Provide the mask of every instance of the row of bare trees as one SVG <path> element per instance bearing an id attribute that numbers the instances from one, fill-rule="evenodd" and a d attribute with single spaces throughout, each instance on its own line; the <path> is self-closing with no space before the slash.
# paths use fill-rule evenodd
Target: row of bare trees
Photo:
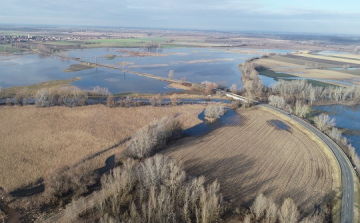
<path id="1" fill-rule="evenodd" d="M 220 193 L 220 186 L 216 181 L 206 186 L 204 185 L 205 179 L 203 177 L 188 179 L 182 168 L 169 158 L 162 155 L 156 155 L 139 162 L 135 160 L 129 159 L 119 168 L 114 169 L 110 174 L 103 177 L 101 181 L 102 188 L 94 202 L 94 209 L 98 210 L 100 214 L 100 222 L 190 222 L 209 223 L 218 221 L 222 210 L 222 197 Z"/>
<path id="2" fill-rule="evenodd" d="M 153 154 L 170 140 L 176 138 L 181 130 L 181 123 L 174 119 L 165 117 L 139 130 L 129 141 L 120 167 L 115 168 L 101 178 L 101 190 L 92 194 L 90 198 L 81 198 L 75 201 L 65 209 L 64 221 L 73 222 L 77 221 L 79 217 L 85 213 L 94 213 L 93 218 L 100 222 L 132 222 L 136 223 L 149 222 L 187 222 L 210 223 L 219 221 L 224 209 L 222 196 L 220 193 L 220 184 L 216 181 L 205 185 L 205 180 L 203 176 L 189 178 L 179 165 L 167 156 L 161 155 L 149 156 Z"/>
<path id="3" fill-rule="evenodd" d="M 342 131 L 334 126 L 335 126 L 335 118 L 330 119 L 329 115 L 325 114 L 319 114 L 321 115 L 315 117 L 314 122 L 317 128 L 322 131 L 324 132 L 338 144 L 350 159 L 355 167 L 356 167 L 356 171 L 360 177 L 360 158 L 355 149 L 348 141 L 347 138 L 342 136 Z"/>
<path id="4" fill-rule="evenodd" d="M 277 206 L 275 202 L 271 199 L 266 197 L 262 194 L 259 194 L 250 208 L 251 214 L 247 214 L 243 222 L 246 223 L 256 222 L 273 223 L 277 222 L 284 223 L 295 223 L 299 222 L 300 218 L 300 214 L 297 206 L 293 200 L 289 198 L 285 199 L 280 207 Z M 323 215 L 313 215 L 315 216 L 310 216 L 301 220 L 300 223 L 316 223 L 323 222 Z"/>
<path id="5" fill-rule="evenodd" d="M 37 92 L 35 96 L 35 102 L 36 106 L 41 107 L 48 107 L 52 106 L 61 105 L 71 107 L 81 106 L 85 105 L 88 98 L 88 94 L 78 88 L 65 86 L 66 87 L 56 88 L 44 88 L 38 91 Z"/>
<path id="6" fill-rule="evenodd" d="M 333 86 L 324 87 L 314 86 L 310 84 L 304 79 L 300 80 L 287 81 L 281 80 L 273 85 L 271 89 L 271 94 L 278 95 L 284 98 L 287 103 L 291 103 L 293 104 L 298 100 L 305 101 L 312 105 L 315 101 L 322 100 L 330 100 L 336 102 L 347 102 L 356 104 L 360 102 L 360 88 L 356 86 L 343 87 Z"/>
<path id="7" fill-rule="evenodd" d="M 137 100 L 132 100 L 134 99 L 130 96 L 126 96 L 125 98 L 121 98 L 121 96 L 117 101 L 115 98 L 111 93 L 107 97 L 106 102 L 107 106 L 111 108 L 118 107 L 125 107 L 140 106 L 148 104 L 148 103 Z M 156 106 L 161 107 L 163 104 L 163 97 L 160 93 L 156 95 L 149 98 L 149 102 L 152 106 Z M 173 94 L 169 97 L 172 105 L 174 106 L 178 105 L 179 99 L 177 94 Z"/>

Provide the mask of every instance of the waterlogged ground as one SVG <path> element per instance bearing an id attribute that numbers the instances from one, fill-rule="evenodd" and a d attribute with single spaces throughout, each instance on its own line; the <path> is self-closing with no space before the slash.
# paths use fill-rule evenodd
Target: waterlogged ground
<path id="1" fill-rule="evenodd" d="M 126 49 L 116 48 L 101 48 L 97 49 L 72 50 L 62 53 L 63 56 L 78 58 L 88 62 L 97 62 L 103 64 L 108 64 L 129 70 L 153 74 L 160 76 L 167 77 L 170 70 L 174 70 L 174 79 L 186 78 L 187 81 L 195 82 L 210 81 L 229 86 L 235 83 L 240 87 L 242 86 L 241 77 L 241 73 L 238 68 L 238 65 L 247 59 L 254 56 L 258 56 L 259 52 L 251 52 L 247 51 L 241 52 L 229 52 L 227 48 L 171 48 L 158 51 L 152 52 L 152 56 L 139 57 L 129 53 L 125 50 L 138 51 L 143 51 L 143 49 L 137 48 Z M 121 71 L 101 67 L 74 72 L 63 72 L 72 65 L 79 63 L 72 60 L 65 60 L 58 57 L 36 54 L 24 54 L 26 55 L 6 56 L 0 56 L 0 86 L 4 88 L 14 86 L 19 86 L 33 84 L 45 81 L 61 79 L 67 79 L 75 77 L 80 77 L 83 79 L 72 84 L 83 89 L 91 89 L 95 86 L 107 87 L 113 93 L 125 93 L 129 92 L 150 93 L 163 93 L 174 90 L 167 87 L 168 83 L 131 74 L 121 72 Z M 287 50 L 263 50 L 260 53 L 272 52 L 281 53 L 290 52 Z"/>
<path id="2" fill-rule="evenodd" d="M 350 134 L 344 134 L 345 137 L 349 139 L 350 143 L 355 147 L 358 154 L 360 154 L 360 105 L 353 106 L 337 105 L 326 105 L 324 106 L 314 106 L 313 109 L 327 113 L 331 118 L 335 118 L 336 126 L 336 127 L 350 130 L 353 132 Z"/>

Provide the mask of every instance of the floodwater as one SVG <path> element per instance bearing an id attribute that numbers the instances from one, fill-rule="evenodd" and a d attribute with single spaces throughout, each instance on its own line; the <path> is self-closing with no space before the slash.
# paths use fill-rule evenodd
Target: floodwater
<path id="1" fill-rule="evenodd" d="M 184 130 L 183 133 L 186 136 L 199 137 L 207 134 L 214 130 L 215 130 L 221 127 L 228 126 L 241 125 L 241 120 L 242 120 L 241 116 L 237 112 L 232 109 L 226 109 L 226 113 L 221 117 L 213 122 L 210 122 L 205 119 L 205 114 L 203 110 L 203 112 L 199 114 L 198 118 L 203 121 L 203 122 L 191 128 Z"/>
<path id="2" fill-rule="evenodd" d="M 174 78 L 177 79 L 185 78 L 189 81 L 194 82 L 208 81 L 222 84 L 229 87 L 233 84 L 237 84 L 238 88 L 242 87 L 241 74 L 238 65 L 243 62 L 248 58 L 260 55 L 254 54 L 237 53 L 225 51 L 229 48 L 170 48 L 162 49 L 159 53 L 164 56 L 133 57 L 135 56 L 120 57 L 126 55 L 126 53 L 118 51 L 122 48 L 103 48 L 93 49 L 71 50 L 61 53 L 67 57 L 81 58 L 83 61 L 114 65 L 120 68 L 124 67 L 118 63 L 126 62 L 125 69 L 167 77 L 170 70 L 174 70 Z M 24 54 L 26 55 L 6 56 L 0 56 L 0 87 L 5 88 L 15 86 L 19 86 L 28 85 L 51 80 L 66 79 L 77 77 L 81 77 L 82 79 L 73 83 L 73 85 L 90 91 L 94 86 L 107 87 L 111 93 L 126 93 L 130 92 L 147 93 L 163 93 L 177 90 L 168 88 L 168 83 L 161 81 L 140 76 L 121 72 L 121 71 L 102 67 L 74 72 L 64 72 L 62 71 L 79 62 L 69 60 L 65 60 L 55 56 L 50 56 L 39 54 Z M 285 53 L 290 52 L 289 50 L 263 50 L 263 52 Z M 109 59 L 105 57 L 107 55 L 118 55 L 113 59 Z M 143 51 L 143 49 L 137 48 L 126 49 L 127 50 Z"/>
<path id="3" fill-rule="evenodd" d="M 335 118 L 336 126 L 336 127 L 341 128 L 345 128 L 354 131 L 353 134 L 349 135 L 344 135 L 356 149 L 357 153 L 360 154 L 360 105 L 351 106 L 339 105 L 327 105 L 323 106 L 314 106 L 313 109 L 327 113 L 331 118 Z"/>

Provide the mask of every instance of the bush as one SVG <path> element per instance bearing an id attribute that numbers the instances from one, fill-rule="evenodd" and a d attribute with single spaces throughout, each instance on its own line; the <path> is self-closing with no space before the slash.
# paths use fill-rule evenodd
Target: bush
<path id="1" fill-rule="evenodd" d="M 178 104 L 178 95 L 176 94 L 174 94 L 170 96 L 171 103 L 174 107 L 175 106 Z"/>
<path id="2" fill-rule="evenodd" d="M 114 96 L 111 94 L 109 94 L 107 98 L 107 106 L 111 108 L 112 108 L 116 107 L 116 103 L 114 99 Z"/>
<path id="3" fill-rule="evenodd" d="M 27 104 L 28 92 L 27 88 L 23 89 L 16 93 L 15 97 L 14 98 L 14 104 L 17 105 L 21 105 L 19 106 L 25 105 Z"/>
<path id="4" fill-rule="evenodd" d="M 11 98 L 7 98 L 5 102 L 7 106 L 11 106 L 12 104 Z"/>
<path id="5" fill-rule="evenodd" d="M 185 172 L 168 157 L 161 155 L 157 155 L 149 158 L 138 164 L 133 160 L 126 161 L 122 167 L 114 169 L 110 174 L 103 177 L 101 181 L 102 187 L 100 192 L 101 198 L 97 197 L 97 208 L 101 214 L 100 220 L 108 221 L 111 220 L 119 222 L 153 222 L 169 222 L 169 218 L 173 222 L 218 222 L 222 209 L 222 197 L 219 192 L 220 188 L 216 181 L 204 187 L 204 177 L 195 178 L 192 180 L 186 180 Z"/>
<path id="6" fill-rule="evenodd" d="M 44 194 L 45 198 L 51 201 L 57 201 L 55 200 L 69 193 L 72 193 L 76 198 L 83 194 L 87 192 L 88 186 L 94 184 L 95 180 L 95 176 L 92 172 L 89 167 L 81 165 L 82 166 L 75 167 L 65 166 L 54 170 L 45 176 L 44 179 L 45 189 Z"/>
<path id="7" fill-rule="evenodd" d="M 214 104 L 209 104 L 205 110 L 205 118 L 209 120 L 209 121 L 213 121 L 219 118 L 223 115 L 224 115 L 225 111 L 223 106 Z"/>
<path id="8" fill-rule="evenodd" d="M 180 135 L 182 130 L 182 126 L 180 122 L 173 118 L 165 117 L 161 119 L 153 122 L 148 126 L 142 128 L 132 137 L 127 146 L 125 152 L 128 157 L 139 159 L 147 157 L 152 154 L 156 152 L 161 147 L 165 146 L 168 141 L 178 138 Z"/>
<path id="9" fill-rule="evenodd" d="M 59 105 L 62 105 L 70 107 L 82 106 L 86 104 L 88 97 L 87 93 L 75 87 L 63 87 L 59 89 L 52 88 L 46 89 L 46 88 L 38 90 L 35 96 L 35 102 L 36 106 L 41 107 L 47 107 Z"/>

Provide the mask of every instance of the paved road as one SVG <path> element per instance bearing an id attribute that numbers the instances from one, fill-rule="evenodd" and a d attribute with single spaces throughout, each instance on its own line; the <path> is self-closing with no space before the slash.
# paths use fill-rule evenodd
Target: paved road
<path id="1" fill-rule="evenodd" d="M 336 143 L 335 143 L 320 131 L 308 123 L 299 118 L 295 116 L 291 115 L 291 118 L 296 121 L 315 134 L 328 145 L 329 148 L 331 149 L 338 161 L 341 169 L 342 177 L 343 194 L 342 198 L 341 219 L 341 223 L 354 223 L 354 181 L 352 173 L 353 169 L 345 156 L 345 155 L 337 145 Z M 263 104 L 258 106 L 260 106 L 272 109 L 281 113 L 288 116 L 288 113 L 270 106 Z"/>

